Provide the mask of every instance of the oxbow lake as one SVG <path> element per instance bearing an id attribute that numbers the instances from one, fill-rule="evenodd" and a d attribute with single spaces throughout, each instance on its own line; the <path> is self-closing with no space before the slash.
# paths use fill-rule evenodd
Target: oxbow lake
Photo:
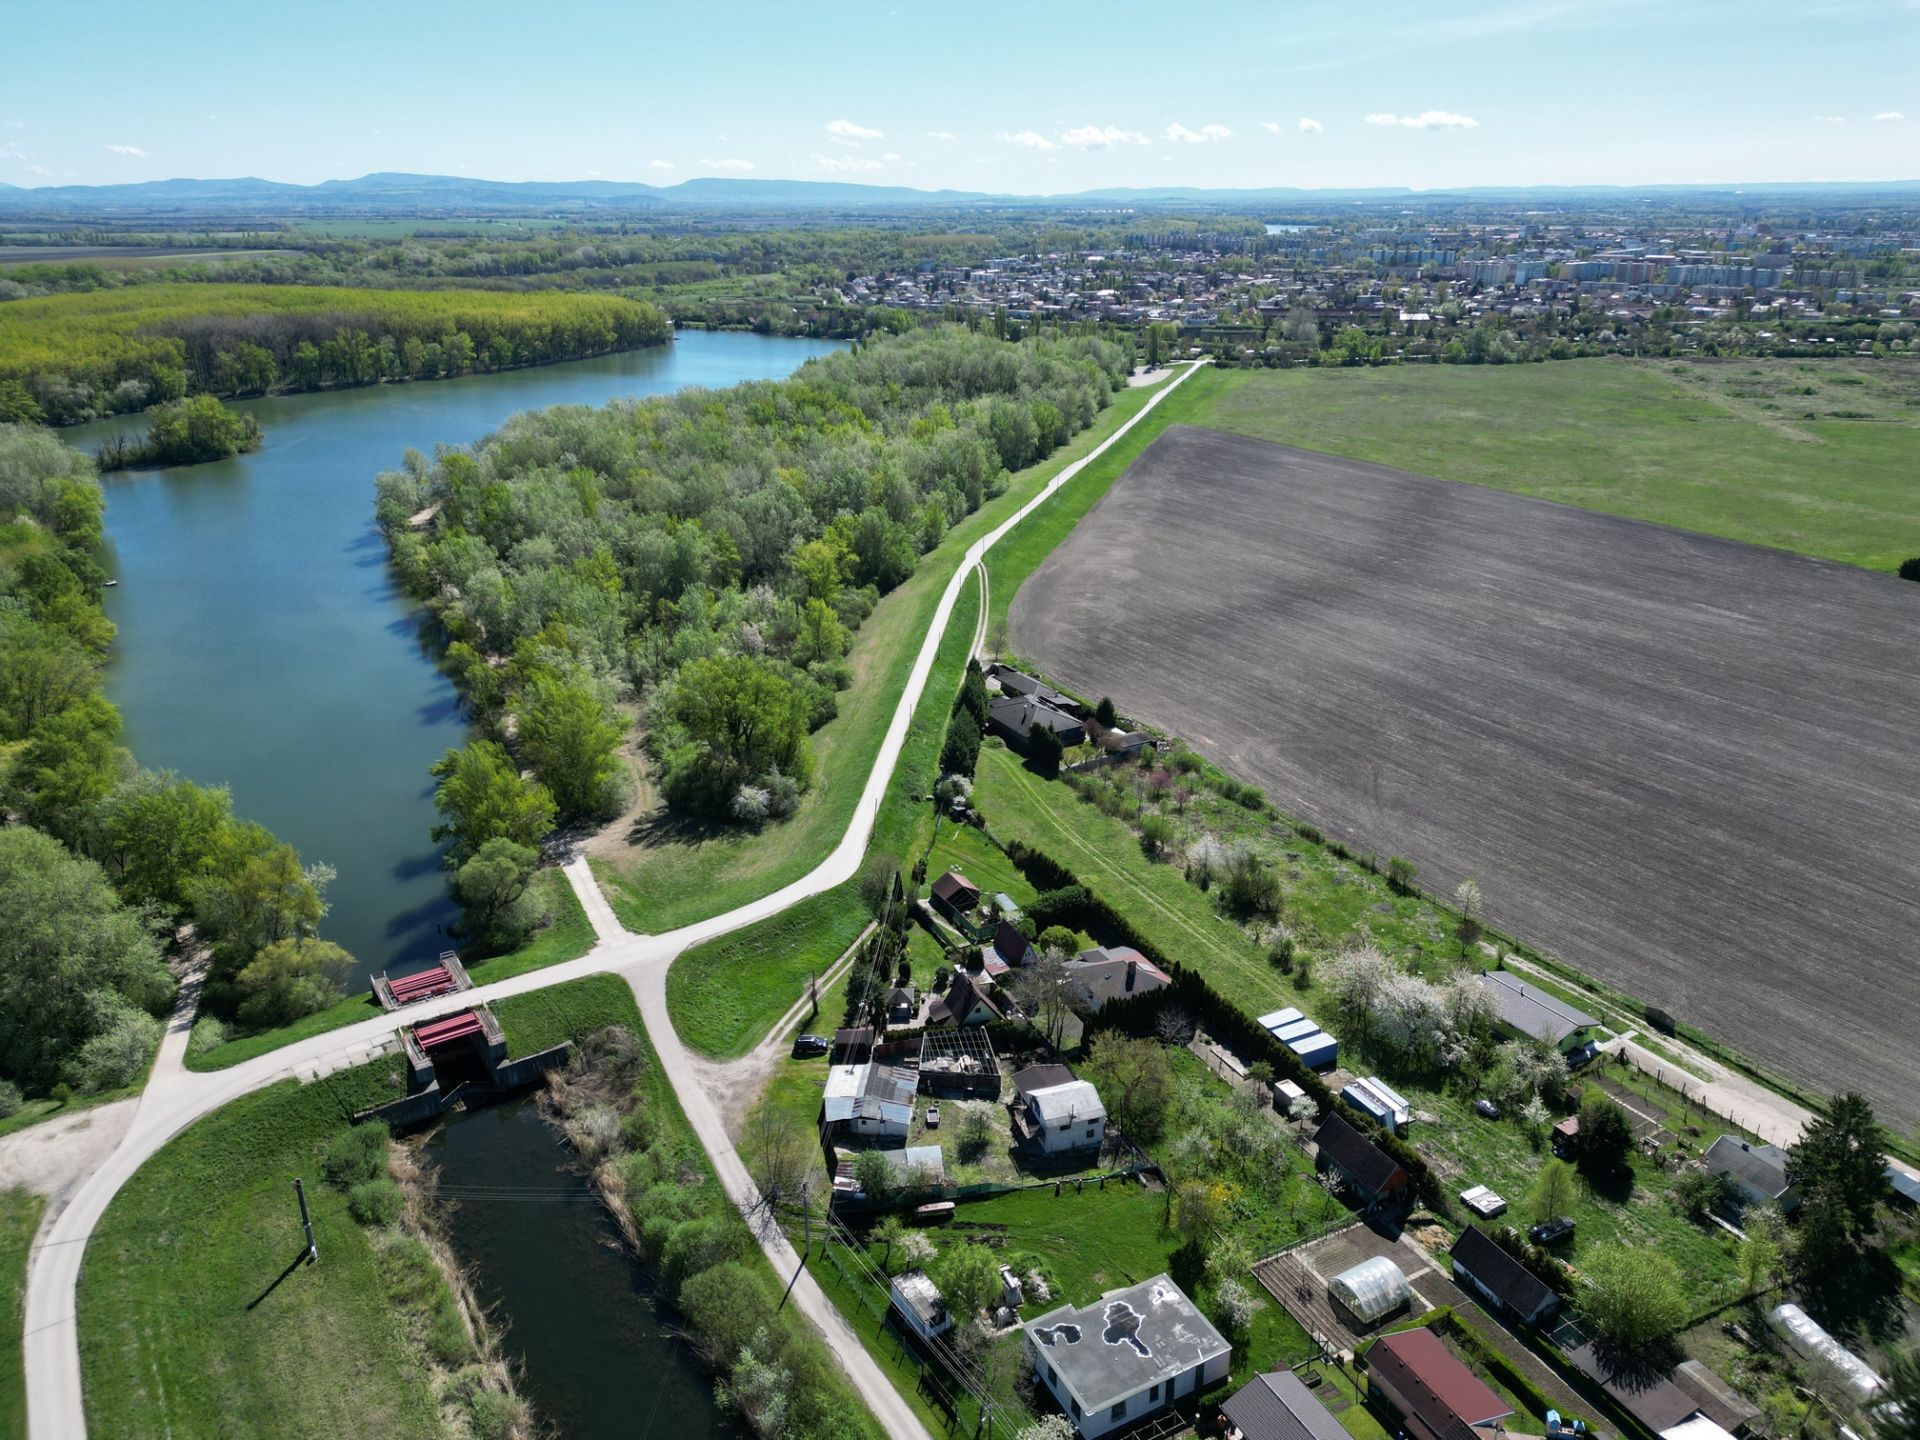
<path id="1" fill-rule="evenodd" d="M 429 764 L 466 738 L 462 711 L 452 687 L 435 667 L 418 608 L 397 588 L 373 520 L 374 478 L 412 449 L 473 443 L 519 411 L 782 377 L 838 343 L 687 330 L 666 347 L 500 374 L 244 401 L 265 430 L 262 450 L 224 463 L 106 476 L 110 565 L 120 584 L 107 592 L 107 612 L 120 630 L 106 690 L 125 718 L 125 740 L 142 764 L 233 789 L 234 807 L 337 871 L 322 932 L 357 957 L 356 989 L 379 969 L 428 961 L 453 943 L 446 931 L 455 916 L 431 830 L 435 820 Z M 68 442 L 90 451 L 111 433 L 145 428 L 137 416 L 65 431 Z"/>

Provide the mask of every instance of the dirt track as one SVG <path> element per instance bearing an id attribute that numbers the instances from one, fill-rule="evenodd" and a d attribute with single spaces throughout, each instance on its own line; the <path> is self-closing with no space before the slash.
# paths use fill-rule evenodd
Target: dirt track
<path id="1" fill-rule="evenodd" d="M 1892 577 L 1209 431 L 1178 426 L 1161 437 L 1021 590 L 1009 613 L 1014 646 L 1077 691 L 1113 695 L 1122 710 L 1180 734 L 1295 812 L 1356 846 L 1414 859 L 1423 883 L 1443 893 L 1473 874 L 1495 922 L 1731 1042 L 1762 1064 L 1816 1088 L 1860 1087 L 1900 1127 L 1920 1121 L 1920 973 L 1920 587 Z"/>

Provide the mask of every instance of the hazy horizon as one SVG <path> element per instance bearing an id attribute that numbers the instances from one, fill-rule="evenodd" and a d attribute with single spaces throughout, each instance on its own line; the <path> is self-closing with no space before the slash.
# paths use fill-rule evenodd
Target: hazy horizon
<path id="1" fill-rule="evenodd" d="M 1131 3 L 1022 8 L 997 0 L 944 13 L 860 0 L 823 17 L 799 7 L 747 4 L 715 48 L 708 12 L 660 12 L 589 0 L 536 27 L 502 4 L 385 6 L 350 0 L 318 13 L 193 1 L 164 10 L 107 0 L 83 53 L 58 6 L 16 16 L 15 46 L 44 60 L 12 78 L 0 109 L 0 181 L 20 187 L 259 176 L 304 185 L 384 171 L 547 183 L 614 179 L 667 186 L 689 178 L 813 179 L 1034 195 L 1112 188 L 1311 189 L 1710 185 L 1898 180 L 1918 172 L 1907 116 L 1920 114 L 1920 20 L 1915 0 L 1852 0 L 1773 15 L 1721 0 L 1669 10 L 1647 0 L 1493 0 L 1445 14 L 1401 0 L 1346 15 L 1281 14 L 1247 3 L 1196 12 L 1176 28 L 1159 8 Z M 195 97 L 134 85 L 102 93 L 79 70 L 117 57 L 180 79 Z"/>

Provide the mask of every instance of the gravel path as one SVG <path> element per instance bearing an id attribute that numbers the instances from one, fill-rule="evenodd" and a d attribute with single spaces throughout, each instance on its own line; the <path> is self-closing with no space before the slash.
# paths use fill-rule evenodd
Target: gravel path
<path id="1" fill-rule="evenodd" d="M 1074 690 L 1114 696 L 1122 710 L 1181 735 L 1303 817 L 1360 849 L 1408 856 L 1436 892 L 1476 876 L 1497 924 L 1735 1044 L 1761 1064 L 1815 1089 L 1862 1088 L 1893 1124 L 1920 1121 L 1911 1036 L 1920 1030 L 1920 991 L 1909 962 L 1920 910 L 1920 587 L 1857 569 L 1204 430 L 1180 427 L 1164 433 L 1015 597 L 1009 619 L 1016 647 Z"/>

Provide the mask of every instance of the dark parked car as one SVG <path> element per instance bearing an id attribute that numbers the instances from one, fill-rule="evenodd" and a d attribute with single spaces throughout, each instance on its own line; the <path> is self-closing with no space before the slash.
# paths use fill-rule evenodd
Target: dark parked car
<path id="1" fill-rule="evenodd" d="M 832 1047 L 829 1038 L 815 1034 L 801 1034 L 793 1042 L 792 1053 L 795 1058 L 815 1057 L 827 1054 Z"/>
<path id="2" fill-rule="evenodd" d="M 1501 1111 L 1499 1105 L 1491 1099 L 1483 1098 L 1475 1102 L 1474 1109 L 1477 1114 L 1489 1120 L 1496 1120 L 1500 1118 Z"/>
<path id="3" fill-rule="evenodd" d="M 1571 1238 L 1575 1230 L 1575 1221 L 1568 1216 L 1536 1224 L 1529 1228 L 1529 1236 L 1537 1245 L 1550 1246 L 1558 1244 Z"/>

